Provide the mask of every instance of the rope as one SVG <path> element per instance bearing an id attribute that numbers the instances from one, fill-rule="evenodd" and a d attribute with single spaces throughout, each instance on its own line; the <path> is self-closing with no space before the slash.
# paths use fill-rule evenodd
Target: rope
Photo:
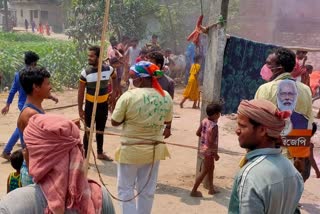
<path id="1" fill-rule="evenodd" d="M 104 131 L 100 131 L 94 130 L 94 133 L 106 135 L 112 136 L 125 137 L 134 139 L 148 141 L 152 141 L 149 139 L 137 137 L 134 137 L 126 135 L 119 134 L 111 132 Z M 199 151 L 199 148 L 195 146 L 185 145 L 176 143 L 172 143 L 163 141 L 157 141 L 157 142 L 169 145 L 185 148 L 193 149 Z M 221 153 L 232 155 L 235 155 L 242 156 L 246 154 L 247 153 L 236 152 L 230 151 L 223 149 L 219 149 L 217 150 Z M 81 131 L 86 131 L 82 128 L 80 128 Z M 316 147 L 313 148 L 320 148 L 320 146 Z"/>
<path id="2" fill-rule="evenodd" d="M 148 178 L 146 182 L 140 191 L 135 195 L 132 198 L 124 200 L 117 197 L 113 195 L 107 187 L 103 180 L 98 166 L 96 160 L 96 156 L 93 150 L 92 148 L 92 155 L 93 153 L 95 167 L 97 171 L 99 178 L 100 181 L 112 198 L 117 201 L 124 202 L 129 202 L 133 200 L 139 196 L 144 190 L 148 184 L 150 182 L 152 173 L 154 166 L 156 145 L 158 145 L 158 143 L 154 143 L 153 146 L 153 154 L 152 163 L 150 171 L 148 175 Z M 81 120 L 85 128 L 85 132 L 88 132 L 88 128 L 83 120 Z M 158 142 L 161 143 L 163 142 Z"/>
<path id="3" fill-rule="evenodd" d="M 78 106 L 78 104 L 72 104 L 70 105 L 69 105 L 57 107 L 44 109 L 46 111 L 59 110 L 72 107 Z"/>
<path id="4" fill-rule="evenodd" d="M 125 137 L 139 140 L 148 141 L 152 141 L 149 139 L 137 137 L 134 137 L 126 135 L 119 134 L 111 132 L 101 131 L 94 130 L 94 133 L 99 134 L 107 135 L 112 136 Z M 156 141 L 159 143 L 175 146 L 185 148 L 187 148 L 199 151 L 199 148 L 195 146 L 185 145 L 176 143 L 172 143 L 163 141 Z M 246 154 L 244 153 L 229 151 L 222 149 L 218 149 L 218 151 L 225 154 L 234 155 L 242 156 Z M 81 131 L 85 131 L 85 129 L 81 128 L 80 129 Z"/>

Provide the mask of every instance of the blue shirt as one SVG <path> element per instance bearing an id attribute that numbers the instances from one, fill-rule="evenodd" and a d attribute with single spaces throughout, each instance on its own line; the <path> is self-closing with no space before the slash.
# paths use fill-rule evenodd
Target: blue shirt
<path id="1" fill-rule="evenodd" d="M 246 158 L 248 162 L 242 167 L 236 176 L 235 179 L 229 204 L 229 214 L 275 214 L 294 213 L 302 194 L 304 186 L 303 180 L 299 172 L 296 170 L 291 162 L 281 154 L 281 149 L 265 148 L 267 149 L 258 149 L 247 153 Z"/>
<path id="2" fill-rule="evenodd" d="M 193 64 L 194 62 L 194 58 L 196 53 L 194 52 L 196 52 L 196 48 L 193 42 L 192 42 L 187 46 L 186 53 L 187 63 Z"/>
<path id="3" fill-rule="evenodd" d="M 26 102 L 27 96 L 25 92 L 21 86 L 19 78 L 19 72 L 16 72 L 14 78 L 11 89 L 10 90 L 7 101 L 7 104 L 11 104 L 14 98 L 14 97 L 17 92 L 19 93 L 18 106 L 19 110 L 21 110 Z"/>

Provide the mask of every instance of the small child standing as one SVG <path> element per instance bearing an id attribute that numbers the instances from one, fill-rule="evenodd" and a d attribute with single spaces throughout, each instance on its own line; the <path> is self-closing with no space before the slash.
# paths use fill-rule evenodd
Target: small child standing
<path id="1" fill-rule="evenodd" d="M 12 191 L 17 188 L 21 187 L 20 169 L 22 165 L 23 161 L 23 155 L 22 150 L 18 150 L 11 154 L 10 159 L 12 167 L 17 171 L 10 173 L 10 174 L 7 181 L 7 193 L 11 192 Z"/>
<path id="2" fill-rule="evenodd" d="M 207 106 L 206 111 L 208 118 L 203 119 L 198 129 L 196 134 L 200 137 L 200 149 L 199 153 L 203 161 L 203 165 L 204 167 L 196 179 L 194 186 L 190 194 L 193 197 L 202 197 L 202 193 L 197 190 L 199 186 L 207 174 L 208 175 L 209 185 L 209 190 L 208 194 L 212 195 L 219 192 L 214 189 L 213 183 L 214 161 L 219 161 L 218 148 L 218 127 L 217 123 L 222 111 L 222 105 L 220 104 L 212 103 Z"/>

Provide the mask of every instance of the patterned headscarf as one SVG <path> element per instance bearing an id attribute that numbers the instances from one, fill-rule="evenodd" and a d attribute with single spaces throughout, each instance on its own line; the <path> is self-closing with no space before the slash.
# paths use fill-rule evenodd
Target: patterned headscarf
<path id="1" fill-rule="evenodd" d="M 157 79 L 156 76 L 162 76 L 163 74 L 163 73 L 159 68 L 159 67 L 152 63 L 147 61 L 141 61 L 135 64 L 136 65 L 131 66 L 130 71 L 134 72 L 137 76 L 142 78 L 151 77 L 152 79 L 152 87 L 156 90 L 163 96 L 165 96 L 165 94 L 160 84 L 159 84 Z"/>

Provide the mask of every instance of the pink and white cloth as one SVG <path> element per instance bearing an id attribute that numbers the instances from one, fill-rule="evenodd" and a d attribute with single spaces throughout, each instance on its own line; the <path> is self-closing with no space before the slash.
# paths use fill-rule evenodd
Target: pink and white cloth
<path id="1" fill-rule="evenodd" d="M 48 206 L 45 213 L 64 213 L 66 209 L 74 210 L 81 214 L 92 213 L 101 213 L 102 207 L 102 192 L 100 186 L 96 183 L 92 181 L 88 181 L 84 172 L 83 147 L 80 138 L 80 130 L 73 122 L 60 116 L 44 114 L 36 114 L 30 118 L 28 125 L 23 133 L 29 156 L 29 173 L 33 176 L 34 180 L 41 188 L 47 200 Z"/>

